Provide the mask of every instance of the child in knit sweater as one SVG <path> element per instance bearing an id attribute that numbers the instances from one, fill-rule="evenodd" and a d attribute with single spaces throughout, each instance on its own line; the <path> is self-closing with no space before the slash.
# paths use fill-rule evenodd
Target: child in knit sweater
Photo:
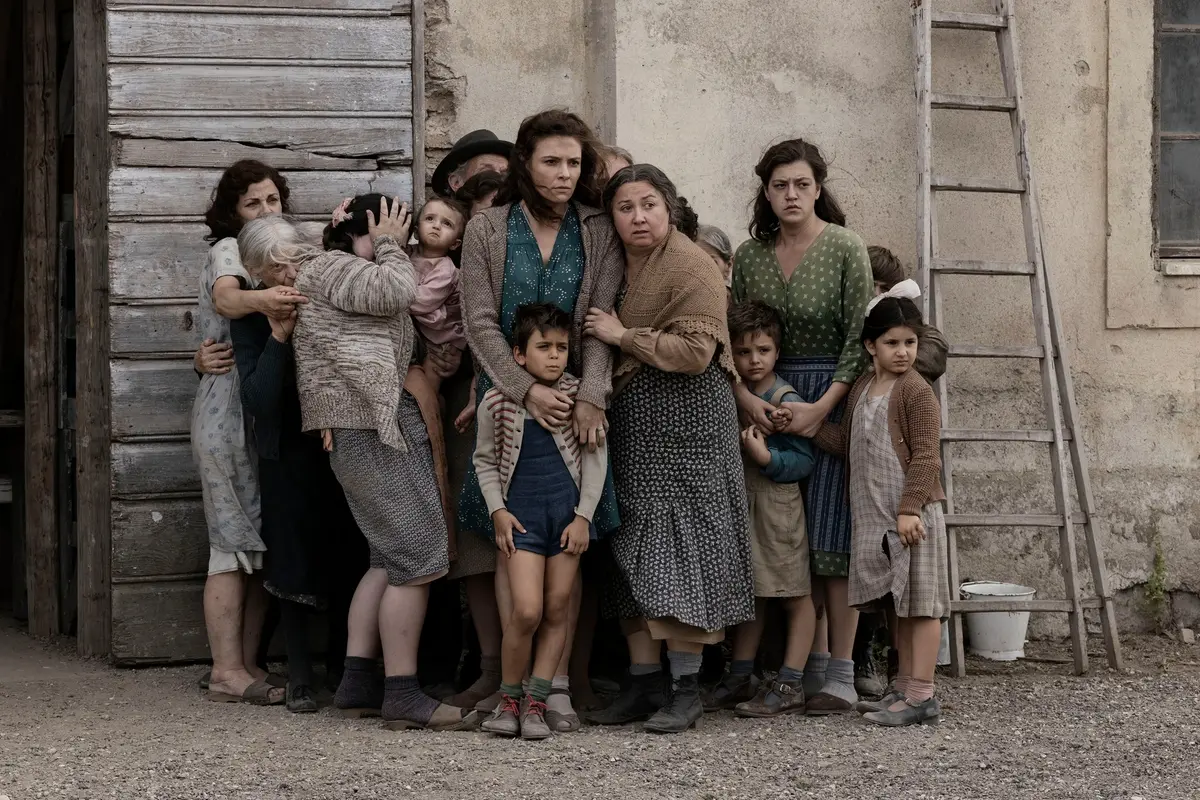
<path id="1" fill-rule="evenodd" d="M 493 387 L 483 397 L 479 411 L 474 461 L 480 486 L 494 525 L 496 545 L 504 556 L 514 608 L 502 638 L 502 702 L 482 725 L 482 730 L 502 736 L 543 739 L 553 732 L 545 720 L 552 679 L 566 643 L 568 606 L 579 568 L 579 558 L 595 534 L 591 520 L 602 494 L 607 470 L 607 447 L 601 443 L 593 453 L 582 447 L 570 425 L 556 431 L 545 430 L 524 408 Z M 555 305 L 539 303 L 519 307 L 514 321 L 513 358 L 540 383 L 558 390 L 573 401 L 580 382 L 565 371 L 569 355 L 571 317 Z M 522 686 L 535 632 L 537 640 L 527 695 Z"/>

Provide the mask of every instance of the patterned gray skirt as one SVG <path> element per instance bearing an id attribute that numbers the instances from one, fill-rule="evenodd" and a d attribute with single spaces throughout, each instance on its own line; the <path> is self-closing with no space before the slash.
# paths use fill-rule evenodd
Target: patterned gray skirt
<path id="1" fill-rule="evenodd" d="M 622 527 L 609 538 L 617 568 L 613 589 L 622 618 L 672 618 L 708 632 L 754 619 L 754 590 L 748 511 L 734 397 L 727 377 L 714 362 L 701 376 L 670 373 L 645 365 L 611 404 L 610 448 Z"/>
<path id="2" fill-rule="evenodd" d="M 330 464 L 344 491 L 351 510 L 370 547 L 370 567 L 387 569 L 389 585 L 398 586 L 448 569 L 448 535 L 433 464 L 431 445 L 418 404 L 408 392 L 402 392 L 398 413 L 398 421 L 408 452 L 402 452 L 382 443 L 374 430 L 338 429 L 334 431 L 334 449 L 330 457 Z"/>

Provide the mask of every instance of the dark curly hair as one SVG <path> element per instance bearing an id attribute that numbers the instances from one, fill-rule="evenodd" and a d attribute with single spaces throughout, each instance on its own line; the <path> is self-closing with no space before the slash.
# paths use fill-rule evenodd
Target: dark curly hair
<path id="1" fill-rule="evenodd" d="M 211 244 L 228 237 L 236 237 L 245 222 L 237 212 L 238 202 L 250 186 L 268 179 L 274 183 L 278 191 L 283 214 L 291 213 L 290 193 L 286 178 L 275 168 L 254 159 L 245 159 L 237 162 L 226 169 L 213 192 L 210 206 L 203 217 L 211 232 L 204 238 Z"/>
<path id="2" fill-rule="evenodd" d="M 905 298 L 885 297 L 877 303 L 864 320 L 861 336 L 863 342 L 874 341 L 894 327 L 909 327 L 919 335 L 924 326 L 920 310 L 912 300 Z"/>
<path id="3" fill-rule="evenodd" d="M 765 333 L 772 338 L 777 348 L 781 348 L 783 324 L 779 313 L 772 307 L 760 301 L 745 301 L 731 306 L 727 313 L 730 341 L 735 343 L 747 334 Z"/>
<path id="4" fill-rule="evenodd" d="M 537 145 L 541 140 L 551 137 L 567 137 L 576 139 L 581 144 L 581 168 L 580 175 L 571 199 L 587 206 L 599 207 L 600 195 L 596 181 L 596 167 L 598 160 L 594 136 L 590 128 L 577 114 L 561 109 L 550 109 L 526 118 L 521 124 L 511 153 L 506 181 L 497 194 L 495 204 L 500 205 L 523 201 L 531 214 L 540 221 L 549 222 L 557 220 L 552 204 L 539 193 L 533 182 L 529 165 Z"/>
<path id="5" fill-rule="evenodd" d="M 469 217 L 471 208 L 490 194 L 499 191 L 504 184 L 506 179 L 504 175 L 493 171 L 484 171 L 473 176 L 464 183 L 454 195 L 454 199 L 466 207 Z"/>
<path id="6" fill-rule="evenodd" d="M 336 250 L 349 253 L 353 253 L 353 236 L 364 236 L 368 234 L 368 224 L 367 211 L 371 211 L 377 218 L 380 212 L 380 204 L 385 195 L 376 193 L 355 196 L 346 208 L 350 217 L 336 226 L 331 223 L 326 225 L 322 238 L 324 250 Z M 407 244 L 401 241 L 401 245 Z"/>
<path id="7" fill-rule="evenodd" d="M 641 182 L 647 183 L 661 195 L 668 211 L 671 223 L 679 228 L 681 210 L 686 202 L 679 197 L 675 186 L 662 170 L 651 164 L 635 164 L 618 171 L 607 183 L 603 195 L 603 208 L 611 215 L 617 191 L 626 184 Z"/>
<path id="8" fill-rule="evenodd" d="M 679 196 L 675 222 L 676 228 L 693 242 L 698 241 L 700 225 L 698 216 L 685 197 Z"/>
<path id="9" fill-rule="evenodd" d="M 815 203 L 814 212 L 820 220 L 845 227 L 846 217 L 836 200 L 825 184 L 828 172 L 828 165 L 817 146 L 802 139 L 791 139 L 772 146 L 764 154 L 754 169 L 761 182 L 761 187 L 756 196 L 749 232 L 754 239 L 765 244 L 771 244 L 779 232 L 780 222 L 766 195 L 766 189 L 775 170 L 780 167 L 802 161 L 811 167 L 816 182 L 820 188 L 820 194 Z"/>
<path id="10" fill-rule="evenodd" d="M 523 353 L 525 352 L 532 334 L 536 331 L 544 336 L 551 330 L 570 332 L 573 326 L 572 316 L 552 303 L 535 303 L 522 305 L 517 308 L 513 325 L 513 339 L 515 347 Z"/>

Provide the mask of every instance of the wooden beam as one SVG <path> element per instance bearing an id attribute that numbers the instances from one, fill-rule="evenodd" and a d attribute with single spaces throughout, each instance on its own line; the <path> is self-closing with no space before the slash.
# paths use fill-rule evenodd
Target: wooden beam
<path id="1" fill-rule="evenodd" d="M 59 634 L 57 502 L 56 473 L 57 435 L 57 312 L 58 302 L 57 257 L 58 177 L 56 0 L 24 0 L 24 114 L 25 120 L 24 159 L 24 333 L 26 357 L 24 364 L 25 430 L 26 564 L 29 632 L 37 637 Z"/>
<path id="2" fill-rule="evenodd" d="M 425 73 L 425 23 L 424 0 L 412 0 L 411 6 L 412 98 L 412 143 L 412 207 L 417 210 L 424 204 L 425 188 L 428 180 L 426 156 L 426 96 Z"/>
<path id="3" fill-rule="evenodd" d="M 74 42 L 76 75 L 75 144 L 75 212 L 77 340 L 77 399 L 76 403 L 78 571 L 78 651 L 85 656 L 109 655 L 111 643 L 111 609 L 110 564 L 111 559 L 109 338 L 107 239 L 109 148 L 107 128 L 107 65 L 105 0 L 76 0 L 74 11 Z"/>

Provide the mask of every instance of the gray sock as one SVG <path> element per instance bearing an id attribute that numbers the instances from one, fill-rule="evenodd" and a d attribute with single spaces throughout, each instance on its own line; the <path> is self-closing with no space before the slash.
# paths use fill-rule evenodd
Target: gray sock
<path id="1" fill-rule="evenodd" d="M 416 675 L 406 675 L 402 676 L 386 676 L 384 683 L 384 698 L 381 716 L 386 720 L 404 719 L 426 725 L 439 705 L 439 701 L 423 693 Z"/>
<path id="2" fill-rule="evenodd" d="M 630 667 L 630 675 L 637 676 L 649 675 L 662 672 L 662 668 L 661 663 L 643 664 L 633 663 Z"/>
<path id="3" fill-rule="evenodd" d="M 857 702 L 858 696 L 854 686 L 854 665 L 852 659 L 835 659 L 831 658 L 827 667 L 825 684 L 820 692 L 837 697 L 851 703 Z"/>
<path id="4" fill-rule="evenodd" d="M 810 653 L 804 668 L 803 689 L 806 696 L 810 697 L 820 692 L 826 681 L 826 672 L 830 659 L 830 653 Z"/>
<path id="5" fill-rule="evenodd" d="M 797 670 L 785 665 L 779 670 L 777 677 L 778 681 L 787 682 L 801 680 L 804 674 L 802 670 Z"/>
<path id="6" fill-rule="evenodd" d="M 668 650 L 668 656 L 672 677 L 676 679 L 683 676 L 698 674 L 702 665 L 702 654 L 696 654 L 679 651 Z"/>
<path id="7" fill-rule="evenodd" d="M 735 676 L 740 676 L 744 677 L 750 675 L 753 671 L 754 663 L 754 659 L 741 660 L 735 659 L 730 662 L 730 675 Z"/>

